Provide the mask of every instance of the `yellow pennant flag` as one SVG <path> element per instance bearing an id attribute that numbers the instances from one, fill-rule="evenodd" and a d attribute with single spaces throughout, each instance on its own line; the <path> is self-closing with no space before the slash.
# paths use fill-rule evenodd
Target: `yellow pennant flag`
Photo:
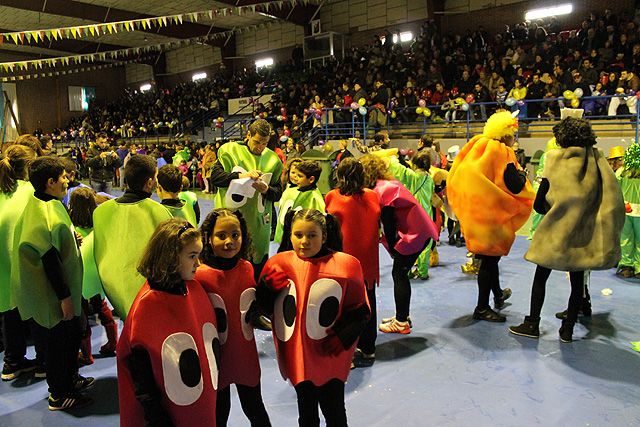
<path id="1" fill-rule="evenodd" d="M 90 26 L 89 29 L 90 34 L 93 36 L 95 36 L 95 32 L 96 28 L 95 26 Z"/>
<path id="2" fill-rule="evenodd" d="M 70 29 L 71 33 L 75 39 L 76 37 L 77 39 L 77 29 L 75 27 L 71 27 Z"/>

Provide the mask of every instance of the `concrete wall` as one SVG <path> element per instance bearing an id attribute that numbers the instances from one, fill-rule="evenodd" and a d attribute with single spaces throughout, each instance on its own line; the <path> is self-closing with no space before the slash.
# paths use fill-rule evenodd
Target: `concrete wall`
<path id="1" fill-rule="evenodd" d="M 204 44 L 195 44 L 166 52 L 166 70 L 167 74 L 176 74 L 182 72 L 201 69 L 210 66 L 220 64 L 222 60 L 220 48 Z"/>
<path id="2" fill-rule="evenodd" d="M 125 67 L 126 81 L 127 85 L 132 85 L 138 83 L 143 83 L 152 81 L 154 78 L 153 68 L 151 65 L 143 64 L 131 63 L 133 64 L 126 64 Z"/>

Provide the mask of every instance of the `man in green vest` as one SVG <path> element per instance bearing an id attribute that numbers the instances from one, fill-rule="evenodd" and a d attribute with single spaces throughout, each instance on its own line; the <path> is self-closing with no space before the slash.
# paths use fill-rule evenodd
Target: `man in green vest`
<path id="1" fill-rule="evenodd" d="M 254 266 L 254 274 L 258 277 L 268 257 L 273 203 L 279 200 L 282 192 L 281 183 L 282 163 L 275 152 L 267 148 L 272 132 L 271 126 L 266 120 L 258 119 L 249 126 L 245 143 L 231 142 L 222 145 L 218 151 L 218 159 L 213 168 L 211 176 L 212 184 L 219 188 L 215 201 L 216 207 L 224 207 L 241 212 L 246 220 L 248 229 L 254 244 L 254 252 L 251 261 Z"/>

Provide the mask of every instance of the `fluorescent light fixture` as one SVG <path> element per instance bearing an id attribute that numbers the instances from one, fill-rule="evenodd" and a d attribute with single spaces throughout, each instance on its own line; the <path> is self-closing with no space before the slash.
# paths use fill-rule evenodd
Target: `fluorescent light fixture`
<path id="1" fill-rule="evenodd" d="M 141 92 L 145 92 L 151 90 L 151 85 L 152 84 L 148 83 L 140 86 L 140 90 Z"/>
<path id="2" fill-rule="evenodd" d="M 408 42 L 413 40 L 413 33 L 409 31 L 405 32 L 401 32 L 398 36 L 398 34 L 394 34 L 393 33 L 392 40 L 395 45 L 399 40 L 402 44 L 404 42 Z M 381 40 L 384 45 L 385 37 L 382 37 Z"/>
<path id="3" fill-rule="evenodd" d="M 273 65 L 275 63 L 274 62 L 273 58 L 269 57 L 270 58 L 266 58 L 258 60 L 255 61 L 256 68 L 268 67 Z"/>
<path id="4" fill-rule="evenodd" d="M 207 73 L 205 72 L 201 72 L 193 74 L 192 79 L 193 83 L 194 82 L 198 80 L 206 79 L 207 77 Z"/>
<path id="5" fill-rule="evenodd" d="M 528 21 L 554 16 L 569 14 L 573 11 L 573 5 L 569 3 L 565 4 L 562 4 L 555 6 L 530 10 L 525 13 L 525 20 Z"/>

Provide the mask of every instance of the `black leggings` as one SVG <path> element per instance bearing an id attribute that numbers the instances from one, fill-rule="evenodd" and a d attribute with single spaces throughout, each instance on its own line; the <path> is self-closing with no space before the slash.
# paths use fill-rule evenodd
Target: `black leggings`
<path id="1" fill-rule="evenodd" d="M 22 361 L 25 356 L 27 347 L 26 342 L 26 338 L 28 326 L 26 322 L 22 320 L 17 307 L 0 314 L 3 318 L 2 330 L 4 349 L 4 362 L 8 364 L 16 364 Z"/>
<path id="2" fill-rule="evenodd" d="M 260 382 L 254 387 L 236 384 L 236 387 L 243 412 L 249 420 L 252 427 L 270 427 L 271 424 L 262 399 Z M 223 427 L 227 426 L 228 419 L 231 407 L 230 390 L 230 385 L 217 391 L 216 412 L 216 426 Z"/>
<path id="3" fill-rule="evenodd" d="M 377 319 L 376 296 L 375 283 L 372 288 L 367 290 L 367 294 L 370 306 L 371 315 L 363 331 L 360 336 L 357 347 L 364 353 L 369 354 L 375 353 L 375 345 L 378 327 Z"/>
<path id="4" fill-rule="evenodd" d="M 338 379 L 333 379 L 321 386 L 315 386 L 311 381 L 304 381 L 295 386 L 297 397 L 299 416 L 298 423 L 300 427 L 316 427 L 320 425 L 318 406 L 319 405 L 325 418 L 327 427 L 347 427 L 347 420 L 344 399 L 344 383 Z"/>
<path id="5" fill-rule="evenodd" d="M 542 307 L 545 299 L 546 283 L 552 270 L 541 266 L 537 266 L 534 277 L 532 289 L 530 308 L 530 318 L 539 320 Z M 584 271 L 569 272 L 570 277 L 571 291 L 567 312 L 567 321 L 575 323 L 577 319 L 578 313 L 582 303 L 585 290 L 584 283 Z"/>
<path id="6" fill-rule="evenodd" d="M 393 257 L 392 277 L 394 284 L 394 296 L 396 308 L 396 319 L 403 322 L 407 321 L 410 311 L 411 287 L 408 275 L 411 269 L 422 251 L 417 252 L 417 253 L 409 255 L 404 255 L 397 253 Z"/>
<path id="7" fill-rule="evenodd" d="M 478 276 L 478 294 L 477 307 L 480 311 L 490 307 L 489 302 L 490 293 L 493 292 L 494 297 L 502 297 L 502 289 L 500 288 L 499 277 L 499 271 L 498 264 L 501 258 L 500 256 L 492 256 L 476 254 L 475 257 L 481 260 Z"/>

